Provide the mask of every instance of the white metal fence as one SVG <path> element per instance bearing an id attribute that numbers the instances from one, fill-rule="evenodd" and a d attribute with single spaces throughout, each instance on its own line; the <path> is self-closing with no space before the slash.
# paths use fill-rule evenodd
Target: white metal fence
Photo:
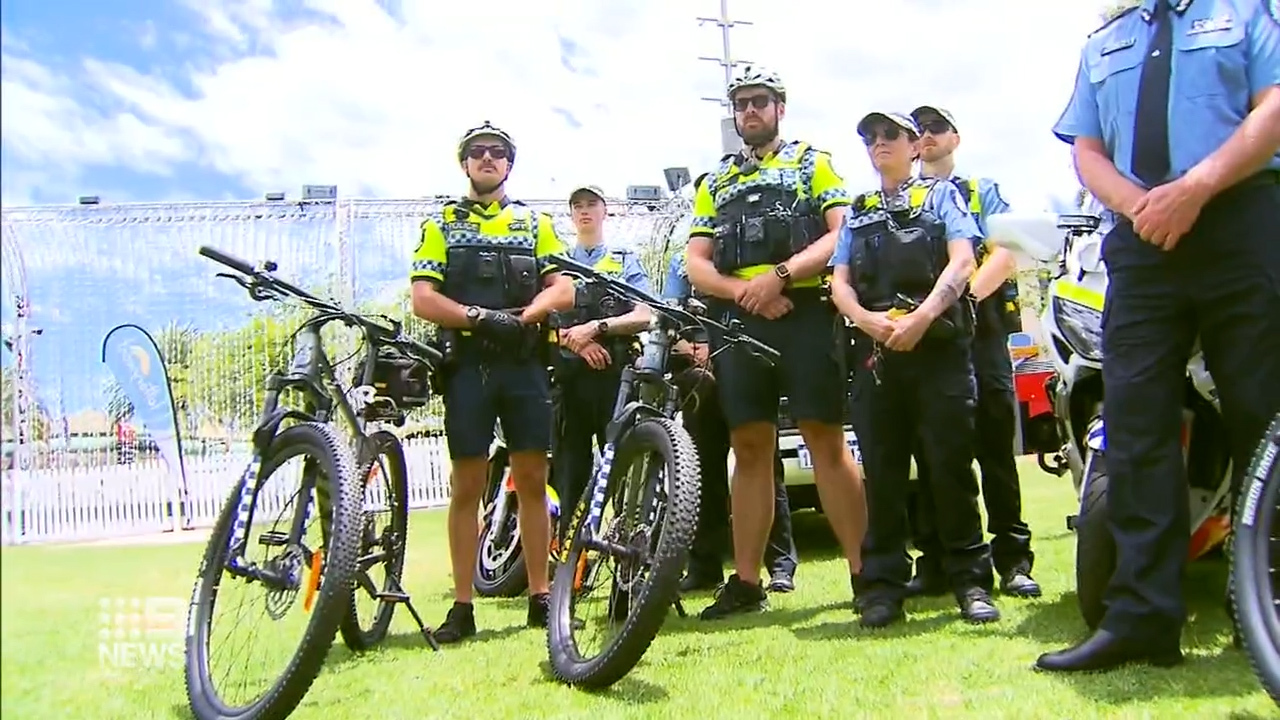
<path id="1" fill-rule="evenodd" d="M 236 479 L 241 476 L 250 457 L 237 453 L 188 462 L 185 497 L 163 463 L 155 459 L 124 465 L 68 470 L 35 470 L 23 484 L 5 484 L 5 534 L 11 544 L 100 539 L 212 527 Z M 437 507 L 446 504 L 449 496 L 449 468 L 442 437 L 412 439 L 405 444 L 409 488 L 408 504 L 411 509 Z M 260 499 L 260 508 L 267 513 L 286 504 L 297 484 L 287 477 L 266 484 L 262 489 L 273 496 Z M 366 494 L 366 509 L 386 508 L 385 486 L 378 484 Z M 288 468 L 300 471 L 300 464 Z"/>
<path id="2" fill-rule="evenodd" d="M 407 311 L 407 271 L 423 219 L 442 205 L 442 198 L 395 200 L 342 199 L 320 202 L 217 202 L 4 208 L 0 260 L 0 313 L 6 350 L 0 352 L 0 430 L 6 543 L 95 538 L 172 529 L 174 521 L 166 489 L 171 483 L 144 428 L 132 428 L 132 407 L 101 361 L 100 346 L 107 332 L 120 323 L 137 323 L 155 336 L 170 373 L 190 490 L 190 502 L 179 507 L 179 525 L 209 523 L 247 457 L 247 438 L 259 412 L 262 378 L 278 366 L 298 318 L 295 310 L 251 302 L 242 289 L 213 275 L 222 268 L 195 253 L 204 244 L 252 261 L 274 260 L 282 277 L 352 307 L 402 318 L 411 332 L 430 332 Z M 610 201 L 605 237 L 638 251 L 657 288 L 663 283 L 667 258 L 682 245 L 681 221 L 687 219 L 687 199 L 648 203 Z M 410 442 L 411 492 L 418 507 L 444 501 L 448 487 L 430 440 Z M 561 237 L 571 243 L 574 230 L 565 201 L 535 201 L 527 204 L 552 216 Z M 355 353 L 355 338 L 336 328 L 328 349 L 336 362 Z M 428 407 L 412 416 L 406 431 L 438 426 L 439 407 Z"/>

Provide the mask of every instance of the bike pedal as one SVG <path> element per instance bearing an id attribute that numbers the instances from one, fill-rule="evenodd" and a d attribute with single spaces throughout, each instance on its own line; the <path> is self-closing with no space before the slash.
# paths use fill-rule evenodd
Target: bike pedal
<path id="1" fill-rule="evenodd" d="M 679 617 L 683 619 L 688 617 L 687 613 L 680 598 L 677 598 L 673 603 Z"/>
<path id="2" fill-rule="evenodd" d="M 260 545 L 271 547 L 282 547 L 288 544 L 289 537 L 287 532 L 271 530 L 262 532 L 258 537 L 258 541 Z"/>
<path id="3" fill-rule="evenodd" d="M 1074 531 L 1076 528 L 1076 524 L 1078 519 L 1078 515 L 1068 515 L 1066 518 L 1066 527 L 1068 531 Z"/>
<path id="4" fill-rule="evenodd" d="M 384 591 L 376 593 L 375 597 L 380 601 L 396 603 L 409 603 L 410 597 L 407 593 Z"/>

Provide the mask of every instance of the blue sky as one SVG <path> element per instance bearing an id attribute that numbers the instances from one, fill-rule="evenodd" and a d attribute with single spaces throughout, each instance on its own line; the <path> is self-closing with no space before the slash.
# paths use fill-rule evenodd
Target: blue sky
<path id="1" fill-rule="evenodd" d="M 572 185 L 592 183 L 620 195 L 628 184 L 662 184 L 662 167 L 686 165 L 697 175 L 719 158 L 718 107 L 700 98 L 722 94 L 722 70 L 696 58 L 720 53 L 719 29 L 694 21 L 719 11 L 716 0 L 491 0 L 482 22 L 468 4 L 421 0 L 11 0 L 0 6 L 3 61 L 0 160 L 4 206 L 67 203 L 84 194 L 112 203 L 252 199 L 280 189 L 295 197 L 305 183 L 336 184 L 344 196 L 408 198 L 457 193 L 464 187 L 452 154 L 460 131 L 489 119 L 514 134 L 521 151 L 508 190 L 520 198 L 563 198 Z M 1066 148 L 1048 132 L 1067 100 L 1083 38 L 1100 23 L 1093 3 L 1027 3 L 1023 0 L 903 0 L 885 15 L 883 2 L 791 0 L 786 17 L 825 19 L 790 27 L 770 0 L 733 0 L 733 16 L 758 23 L 734 30 L 735 57 L 768 64 L 787 80 L 791 97 L 784 132 L 830 151 L 852 190 L 871 186 L 871 169 L 852 127 L 868 111 L 938 104 L 953 110 L 961 127 L 961 170 L 996 177 L 1014 206 L 1043 208 L 1049 195 L 1069 195 L 1075 187 Z M 324 272 L 334 262 L 331 244 L 318 230 L 159 230 L 157 225 L 108 226 L 24 226 L 16 236 L 25 256 L 37 323 L 47 331 L 37 342 L 34 364 L 43 395 L 59 381 L 68 405 L 93 404 L 103 367 L 95 361 L 101 337 L 115 323 L 132 321 L 156 330 L 173 318 L 207 327 L 233 321 L 248 307 L 236 288 L 214 283 L 209 264 L 192 255 L 199 242 L 219 242 L 248 255 L 271 256 L 303 277 Z M 354 232 L 362 294 L 398 281 L 412 244 L 412 222 L 396 219 Z M 930 42 L 948 48 L 938 56 L 914 49 Z M 6 288 L 2 319 L 11 321 L 12 305 Z"/>

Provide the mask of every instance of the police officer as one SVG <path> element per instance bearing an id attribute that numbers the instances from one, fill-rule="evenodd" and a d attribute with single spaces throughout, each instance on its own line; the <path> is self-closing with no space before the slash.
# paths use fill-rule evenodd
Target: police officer
<path id="1" fill-rule="evenodd" d="M 729 544 L 729 491 L 727 458 L 730 447 L 728 430 L 717 395 L 713 376 L 708 370 L 709 344 L 704 336 L 692 342 L 682 339 L 676 345 L 676 352 L 686 360 L 685 366 L 677 375 L 677 383 L 686 394 L 682 415 L 686 427 L 696 444 L 702 476 L 702 489 L 697 532 L 691 546 L 688 571 L 680 586 L 681 591 L 690 592 L 715 588 L 722 584 L 724 555 Z M 782 593 L 794 591 L 798 557 L 793 538 L 791 516 L 781 456 L 777 452 L 774 462 L 775 490 L 773 520 L 764 557 L 770 576 L 767 591 Z M 685 305 L 691 296 L 683 252 L 671 256 L 663 292 L 664 300 Z"/>
<path id="2" fill-rule="evenodd" d="M 557 314 L 559 353 L 555 372 L 561 400 L 561 425 L 556 462 L 560 494 L 565 511 L 562 532 L 567 532 L 572 513 L 590 480 L 594 460 L 593 443 L 603 448 L 605 429 L 612 416 L 623 368 L 634 359 L 635 335 L 649 325 L 650 308 L 601 292 L 595 285 L 577 296 L 573 310 Z M 569 258 L 611 276 L 647 293 L 651 291 L 650 281 L 634 251 L 604 242 L 606 202 L 602 189 L 589 184 L 576 189 L 570 194 L 569 203 L 577 233 L 577 244 L 569 251 Z"/>
<path id="3" fill-rule="evenodd" d="M 1277 3 L 1246 0 L 1144 0 L 1094 32 L 1085 43 L 1074 93 L 1053 132 L 1072 146 L 1076 169 L 1086 188 L 1118 215 L 1116 224 L 1105 237 L 1102 251 L 1109 275 L 1102 339 L 1110 526 L 1117 545 L 1117 565 L 1107 593 L 1108 609 L 1098 629 L 1079 645 L 1039 657 L 1037 667 L 1052 671 L 1106 670 L 1132 661 L 1167 666 L 1182 661 L 1179 639 L 1186 612 L 1180 585 L 1189 542 L 1186 480 L 1179 435 L 1186 363 L 1197 335 L 1219 392 L 1238 482 L 1269 420 L 1280 408 L 1280 102 L 1280 19 Z"/>
<path id="4" fill-rule="evenodd" d="M 714 371 L 735 457 L 731 497 L 736 570 L 701 617 L 709 620 L 763 609 L 768 605 L 760 571 L 774 512 L 774 464 L 780 394 L 785 396 L 814 461 L 816 483 L 828 518 L 846 556 L 851 576 L 861 570 L 860 548 L 865 526 L 865 503 L 861 478 L 843 435 L 845 370 L 834 309 L 823 297 L 822 282 L 849 199 L 827 154 L 799 141 L 783 142 L 778 125 L 785 114 L 787 91 L 777 74 L 749 64 L 728 84 L 727 93 L 734 109 L 736 128 L 747 148 L 726 156 L 696 192 L 691 237 L 686 253 L 689 280 L 696 290 L 712 297 L 723 318 L 742 322 L 744 331 L 782 353 L 775 368 L 736 345 L 715 356 Z"/>
<path id="5" fill-rule="evenodd" d="M 856 327 L 855 353 L 860 366 L 853 380 L 853 419 L 866 470 L 869 525 L 863 549 L 863 570 L 855 588 L 862 626 L 881 628 L 904 618 L 903 603 L 911 571 L 907 547 L 907 477 L 914 439 L 918 437 L 929 468 L 925 493 L 933 499 L 943 567 L 963 617 L 972 622 L 996 621 L 1000 614 L 991 601 L 992 571 L 989 549 L 983 538 L 976 477 L 972 475 L 975 387 L 971 362 L 972 306 L 966 295 L 979 230 L 953 183 L 912 179 L 911 168 L 918 154 L 919 128 L 908 115 L 872 112 L 857 125 L 881 182 L 881 189 L 856 197 L 833 258 L 832 296 L 838 308 Z"/>
<path id="6" fill-rule="evenodd" d="M 981 470 L 982 498 L 986 508 L 993 561 L 1002 593 L 1022 597 L 1039 597 L 1042 590 L 1030 575 L 1034 562 L 1030 530 L 1022 517 L 1020 484 L 1014 450 L 1017 422 L 1013 370 L 1008 350 L 1008 334 L 1021 330 L 1015 257 L 1008 249 L 980 244 L 976 251 L 977 270 L 970 281 L 970 291 L 977 304 L 973 356 L 978 391 L 975 418 L 975 455 Z M 961 140 L 952 115 L 947 110 L 923 105 L 910 114 L 920 128 L 921 178 L 946 180 L 955 184 L 985 238 L 987 216 L 1010 211 L 1008 203 L 1002 198 L 997 184 L 988 178 L 966 178 L 956 175 L 954 153 Z M 916 508 L 915 546 L 922 552 L 916 562 L 916 576 L 908 586 L 908 595 L 943 595 L 947 590 L 933 517 L 932 498 L 921 498 Z M 916 452 L 918 475 L 928 474 L 927 456 Z M 918 484 L 927 488 L 927 479 Z"/>
<path id="7" fill-rule="evenodd" d="M 415 315 L 439 326 L 446 359 L 442 374 L 446 435 L 452 466 L 448 529 L 455 601 L 435 635 L 441 643 L 457 642 L 475 634 L 471 578 L 478 542 L 478 511 L 487 480 L 487 455 L 498 419 L 504 429 L 518 501 L 521 542 L 526 554 L 530 595 L 527 623 L 542 628 L 547 621 L 549 518 L 546 508 L 546 453 L 551 439 L 552 419 L 545 352 L 547 331 L 541 325 L 551 312 L 573 306 L 574 286 L 569 278 L 560 274 L 546 258 L 564 251 L 549 218 L 505 197 L 505 185 L 517 152 L 511 136 L 487 122 L 463 134 L 457 146 L 458 159 L 471 184 L 467 196 L 450 202 L 422 223 L 420 241 L 411 261 L 412 304 Z"/>

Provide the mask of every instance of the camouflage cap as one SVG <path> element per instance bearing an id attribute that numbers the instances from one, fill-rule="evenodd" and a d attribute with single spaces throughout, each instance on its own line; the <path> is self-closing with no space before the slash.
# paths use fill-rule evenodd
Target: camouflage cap
<path id="1" fill-rule="evenodd" d="M 857 125 L 857 132 L 861 135 L 865 136 L 873 125 L 877 123 L 886 122 L 897 126 L 919 137 L 921 133 L 920 128 L 910 116 L 896 112 L 871 112 L 862 118 Z"/>
<path id="2" fill-rule="evenodd" d="M 933 116 L 939 117 L 951 125 L 952 129 L 956 130 L 957 126 L 953 115 L 948 110 L 934 106 L 923 105 L 912 111 L 911 116 L 917 124 L 922 125 L 926 118 Z"/>

